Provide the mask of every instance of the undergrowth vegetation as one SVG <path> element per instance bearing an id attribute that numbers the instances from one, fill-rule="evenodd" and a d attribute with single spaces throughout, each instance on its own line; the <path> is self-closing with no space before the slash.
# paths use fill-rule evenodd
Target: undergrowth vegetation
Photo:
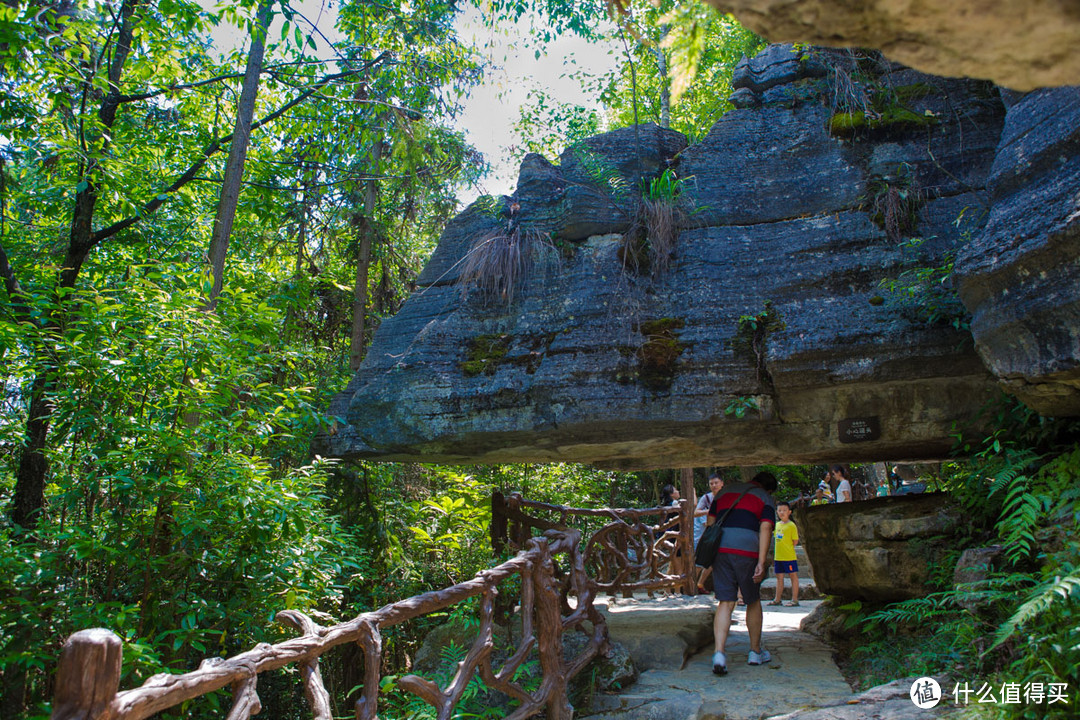
<path id="1" fill-rule="evenodd" d="M 863 688 L 909 676 L 940 675 L 978 690 L 985 682 L 1000 691 L 1009 684 L 1044 688 L 1067 686 L 1068 703 L 1024 702 L 981 705 L 980 711 L 1004 717 L 1041 718 L 1073 718 L 1080 684 L 1080 546 L 1077 535 L 1080 512 L 1080 450 L 1076 444 L 1080 422 L 1042 418 L 1016 405 L 1000 410 L 993 420 L 995 429 L 979 446 L 957 448 L 972 459 L 944 467 L 944 485 L 965 510 L 967 534 L 933 575 L 940 589 L 930 595 L 882 607 L 854 603 L 842 606 L 851 635 L 851 646 L 844 649 L 849 671 Z M 952 561 L 966 548 L 987 548 L 976 557 L 984 558 L 954 578 Z M 950 699 L 956 687 L 943 688 Z"/>

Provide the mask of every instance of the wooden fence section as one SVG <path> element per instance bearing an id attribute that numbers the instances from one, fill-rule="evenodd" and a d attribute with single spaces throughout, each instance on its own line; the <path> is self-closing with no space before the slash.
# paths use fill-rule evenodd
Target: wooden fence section
<path id="1" fill-rule="evenodd" d="M 331 648 L 347 643 L 359 643 L 364 653 L 364 684 L 355 711 L 358 720 L 376 719 L 382 660 L 381 629 L 446 608 L 474 596 L 481 596 L 479 634 L 447 688 L 415 675 L 400 678 L 397 685 L 434 706 L 439 720 L 449 720 L 469 681 L 478 674 L 486 686 L 521 702 L 508 718 L 526 718 L 542 713 L 551 720 L 569 720 L 574 714 L 567 697 L 567 682 L 607 647 L 607 628 L 602 616 L 593 606 L 597 586 L 587 578 L 580 533 L 570 529 L 550 530 L 537 538 L 529 538 L 515 557 L 465 582 L 388 605 L 332 627 L 321 627 L 299 611 L 283 611 L 276 619 L 300 632 L 299 637 L 274 645 L 262 644 L 233 658 L 208 658 L 193 673 L 155 675 L 138 688 L 119 692 L 123 641 L 109 630 L 94 629 L 77 632 L 66 641 L 59 662 L 52 720 L 139 720 L 230 685 L 234 700 L 227 720 L 246 720 L 261 709 L 257 691 L 257 675 L 293 664 L 300 669 L 306 697 L 316 720 L 332 720 L 330 698 L 320 675 L 319 658 Z M 498 584 L 520 575 L 522 640 L 498 671 L 492 667 L 494 604 Z M 531 693 L 512 680 L 514 672 L 536 651 L 543 677 L 540 687 Z M 584 632 L 589 639 L 584 649 L 573 659 L 563 658 L 563 633 L 572 630 Z M 561 564 L 554 558 L 564 554 Z"/>
<path id="2" fill-rule="evenodd" d="M 635 592 L 669 589 L 691 595 L 696 589 L 696 573 L 693 557 L 693 506 L 685 499 L 680 506 L 639 509 L 618 508 L 588 509 L 549 504 L 526 500 L 515 492 L 506 497 L 496 492 L 492 499 L 491 539 L 496 552 L 508 547 L 517 550 L 524 548 L 536 532 L 565 531 L 575 524 L 588 539 L 582 556 L 590 579 L 598 590 L 613 595 L 621 592 L 627 598 Z M 543 513 L 556 519 L 547 519 L 528 514 L 526 510 Z"/>

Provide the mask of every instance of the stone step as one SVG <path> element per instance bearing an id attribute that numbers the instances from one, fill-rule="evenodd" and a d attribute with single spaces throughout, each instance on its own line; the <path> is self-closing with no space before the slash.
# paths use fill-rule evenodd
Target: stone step
<path id="1" fill-rule="evenodd" d="M 711 622 L 715 601 L 702 596 L 693 599 L 679 597 L 621 600 L 602 608 L 613 641 L 624 645 L 641 671 L 637 682 L 616 693 L 594 695 L 590 707 L 576 708 L 575 716 L 599 720 L 757 720 L 805 708 L 844 703 L 853 696 L 850 688 L 834 663 L 831 649 L 815 638 L 799 630 L 800 621 L 820 603 L 812 600 L 796 608 L 764 608 L 762 645 L 772 653 L 772 661 L 764 666 L 747 666 L 749 645 L 743 608 L 737 608 L 727 645 L 728 674 L 722 678 L 712 674 L 711 661 L 713 647 Z"/>
<path id="2" fill-rule="evenodd" d="M 818 588 L 812 579 L 803 579 L 800 571 L 799 584 L 799 596 L 800 600 L 811 600 L 820 599 L 825 596 Z M 760 593 L 763 601 L 767 602 L 775 597 L 776 577 L 768 577 L 762 581 Z M 782 600 L 790 600 L 792 593 L 791 585 L 789 581 L 785 581 L 782 596 Z"/>

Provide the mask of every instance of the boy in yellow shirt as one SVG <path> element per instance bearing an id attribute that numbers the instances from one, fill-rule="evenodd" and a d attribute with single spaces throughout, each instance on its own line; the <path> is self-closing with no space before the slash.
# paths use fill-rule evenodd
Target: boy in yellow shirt
<path id="1" fill-rule="evenodd" d="M 792 600 L 785 605 L 790 606 L 799 606 L 798 595 L 799 591 L 798 570 L 795 548 L 799 541 L 798 529 L 794 522 L 790 520 L 791 510 L 789 503 L 785 502 L 779 502 L 776 507 L 778 521 L 774 529 L 775 550 L 774 555 L 774 573 L 776 577 L 776 590 L 775 599 L 767 604 L 774 606 L 782 605 L 782 595 L 785 576 L 789 577 L 792 589 Z"/>

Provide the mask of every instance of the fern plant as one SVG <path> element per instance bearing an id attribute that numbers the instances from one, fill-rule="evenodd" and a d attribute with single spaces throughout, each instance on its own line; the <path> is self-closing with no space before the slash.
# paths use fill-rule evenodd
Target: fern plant
<path id="1" fill-rule="evenodd" d="M 991 649 L 996 648 L 1015 637 L 1022 628 L 1032 625 L 1036 620 L 1060 604 L 1068 604 L 1075 606 L 1080 599 L 1080 568 L 1072 567 L 1067 574 L 1054 576 L 1039 584 L 1028 594 L 1027 598 L 1005 622 L 998 629 Z M 1080 648 L 1072 647 L 1075 651 Z M 1077 630 L 1074 625 L 1072 631 Z"/>
<path id="2" fill-rule="evenodd" d="M 861 628 L 860 647 L 850 653 L 861 676 L 872 683 L 910 672 L 929 674 L 945 671 L 957 677 L 977 677 L 998 685 L 1004 682 L 1067 684 L 1074 691 L 1080 684 L 1080 546 L 1080 446 L 1076 445 L 1075 425 L 1056 423 L 1005 407 L 995 418 L 1001 424 L 981 445 L 967 465 L 955 464 L 950 489 L 970 510 L 971 542 L 985 544 L 993 538 L 1004 547 L 1002 556 L 988 568 L 984 579 L 868 612 L 863 608 L 849 617 Z M 996 708 L 1001 716 L 1031 718 L 1070 718 L 1075 716 L 1075 705 L 1021 704 Z"/>

